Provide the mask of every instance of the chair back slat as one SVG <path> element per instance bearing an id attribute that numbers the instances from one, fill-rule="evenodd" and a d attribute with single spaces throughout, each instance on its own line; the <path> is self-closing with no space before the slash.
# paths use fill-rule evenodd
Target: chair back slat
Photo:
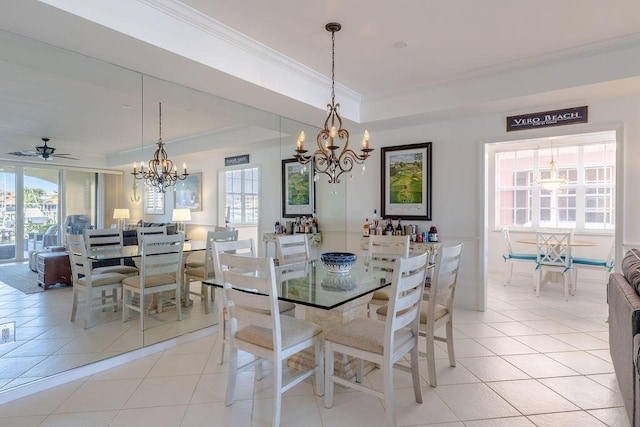
<path id="1" fill-rule="evenodd" d="M 207 232 L 207 240 L 205 268 L 205 277 L 212 275 L 215 271 L 213 246 L 214 242 L 238 241 L 238 230 L 231 230 L 229 231 L 211 231 Z"/>
<path id="2" fill-rule="evenodd" d="M 80 234 L 75 235 L 69 234 L 65 237 L 67 242 L 71 268 L 74 281 L 81 277 L 90 275 L 91 269 L 91 262 L 89 262 L 86 248 L 83 236 Z"/>
<path id="3" fill-rule="evenodd" d="M 150 276 L 162 274 L 175 274 L 180 277 L 180 267 L 182 262 L 184 241 L 184 235 L 180 233 L 172 235 L 161 235 L 153 234 L 144 236 L 141 241 L 142 249 L 142 259 L 140 273 L 144 281 L 145 276 Z"/>
<path id="4" fill-rule="evenodd" d="M 299 234 L 295 235 L 287 236 L 278 235 L 276 242 L 277 244 L 278 260 L 279 265 L 289 264 L 308 261 L 310 258 L 307 238 L 305 234 Z"/>
<path id="5" fill-rule="evenodd" d="M 220 253 L 219 258 L 224 283 L 225 305 L 229 316 L 231 335 L 232 340 L 237 331 L 249 326 L 255 326 L 272 330 L 274 351 L 280 351 L 282 346 L 275 274 L 273 258 L 260 258 L 224 253 Z M 255 293 L 246 291 L 254 289 Z"/>
<path id="6" fill-rule="evenodd" d="M 140 246 L 142 240 L 144 236 L 151 235 L 167 235 L 167 226 L 153 226 L 151 227 L 138 227 L 136 230 L 138 245 Z"/>
<path id="7" fill-rule="evenodd" d="M 509 230 L 506 226 L 504 229 L 503 227 L 503 235 L 507 248 L 508 254 L 513 254 L 513 252 L 511 240 Z"/>
<path id="8" fill-rule="evenodd" d="M 394 266 L 396 259 L 409 257 L 409 236 L 373 235 L 369 236 L 367 256 L 369 267 L 374 270 L 382 270 L 393 271 Z"/>
<path id="9" fill-rule="evenodd" d="M 537 262 L 538 266 L 544 265 L 547 266 L 563 266 L 568 269 L 571 263 L 571 245 L 572 233 L 568 232 L 562 233 L 558 233 L 536 232 L 537 252 Z"/>
<path id="10" fill-rule="evenodd" d="M 451 247 L 444 247 L 436 256 L 434 271 L 428 291 L 429 298 L 428 301 L 428 309 L 427 314 L 429 318 L 426 322 L 433 322 L 433 318 L 436 310 L 436 304 L 440 304 L 444 306 L 451 312 L 453 309 L 453 303 L 457 281 L 463 244 L 461 243 Z"/>
<path id="11" fill-rule="evenodd" d="M 405 327 L 410 326 L 415 335 L 418 336 L 418 330 L 421 304 L 428 261 L 429 253 L 425 253 L 410 258 L 404 257 L 396 259 L 393 271 L 392 284 L 392 289 L 385 329 L 385 351 L 393 351 L 394 347 L 393 342 L 395 332 Z"/>

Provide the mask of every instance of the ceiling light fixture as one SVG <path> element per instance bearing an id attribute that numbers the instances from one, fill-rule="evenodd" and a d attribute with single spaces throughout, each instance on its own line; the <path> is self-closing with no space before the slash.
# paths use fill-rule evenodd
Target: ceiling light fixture
<path id="1" fill-rule="evenodd" d="M 535 181 L 540 187 L 548 191 L 556 191 L 563 185 L 567 182 L 567 178 L 560 178 L 557 171 L 556 164 L 554 159 L 553 148 L 553 141 L 551 138 L 551 161 L 549 162 L 550 170 L 550 178 L 541 178 Z"/>
<path id="2" fill-rule="evenodd" d="M 155 152 L 153 159 L 148 162 L 148 167 L 146 170 L 143 162 L 140 163 L 140 171 L 137 170 L 137 163 L 134 161 L 132 175 L 137 179 L 141 179 L 145 180 L 146 184 L 156 188 L 157 192 L 165 193 L 167 188 L 175 185 L 177 180 L 184 180 L 188 175 L 186 166 L 183 162 L 183 174 L 177 175 L 177 168 L 170 159 L 169 159 L 162 140 L 162 118 L 161 103 L 159 103 L 159 138 L 157 143 L 158 147 Z"/>
<path id="3" fill-rule="evenodd" d="M 335 22 L 326 24 L 325 29 L 331 33 L 332 43 L 332 72 L 331 103 L 327 105 L 328 115 L 323 128 L 317 135 L 317 143 L 318 149 L 310 155 L 306 155 L 307 150 L 304 149 L 305 136 L 304 131 L 300 133 L 294 155 L 300 164 L 305 165 L 313 161 L 314 181 L 318 181 L 321 173 L 326 174 L 329 178 L 328 182 L 333 184 L 340 183 L 340 176 L 346 172 L 351 172 L 355 163 L 362 164 L 363 174 L 365 169 L 364 163 L 373 149 L 369 148 L 369 133 L 365 130 L 362 142 L 361 156 L 349 148 L 349 131 L 342 127 L 342 119 L 339 113 L 339 104 L 335 104 L 335 33 L 341 29 L 341 25 Z M 337 153 L 340 146 L 335 144 L 341 140 L 345 142 L 341 150 Z"/>

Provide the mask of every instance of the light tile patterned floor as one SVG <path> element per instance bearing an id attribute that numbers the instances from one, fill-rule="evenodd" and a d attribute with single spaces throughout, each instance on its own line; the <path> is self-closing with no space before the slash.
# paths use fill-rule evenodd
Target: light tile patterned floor
<path id="1" fill-rule="evenodd" d="M 560 287 L 547 286 L 536 299 L 529 278 L 514 279 L 512 287 L 503 288 L 497 276 L 490 279 L 489 309 L 485 312 L 457 309 L 455 318 L 457 367 L 449 367 L 444 346 L 438 345 L 436 364 L 439 386 L 431 389 L 426 382 L 426 361 L 420 361 L 424 403 L 414 403 L 409 375 L 398 370 L 395 377 L 397 420 L 399 426 L 571 426 L 629 426 L 608 353 L 607 308 L 604 283 L 581 283 L 578 294 L 565 303 Z M 238 380 L 234 405 L 225 407 L 224 400 L 227 364 L 217 365 L 211 352 L 217 335 L 210 336 L 157 353 L 98 374 L 62 385 L 0 406 L 0 425 L 7 426 L 228 426 L 269 426 L 271 413 L 271 378 L 269 370 L 262 381 L 255 381 L 253 373 L 243 373 Z M 381 426 L 384 422 L 384 407 L 378 399 L 352 390 L 338 388 L 333 408 L 325 410 L 322 398 L 314 396 L 311 384 L 304 383 L 288 391 L 283 399 L 282 426 Z M 26 353 L 20 369 L 29 369 L 39 356 L 36 345 Z M 63 334 L 49 337 L 43 344 L 52 348 L 68 345 Z M 365 379 L 370 385 L 381 387 L 380 371 L 374 370 Z"/>

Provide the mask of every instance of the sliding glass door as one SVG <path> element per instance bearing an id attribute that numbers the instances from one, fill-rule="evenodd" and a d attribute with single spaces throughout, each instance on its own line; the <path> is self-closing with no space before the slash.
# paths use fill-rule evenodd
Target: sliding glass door
<path id="1" fill-rule="evenodd" d="M 85 215 L 91 218 L 91 225 L 97 225 L 97 181 L 100 174 L 92 171 L 64 170 L 54 168 L 0 165 L 0 262 L 10 262 L 27 260 L 31 251 L 43 249 L 50 246 L 63 244 L 64 226 L 65 218 L 69 215 Z"/>
<path id="2" fill-rule="evenodd" d="M 1 190 L 0 197 L 0 261 L 5 260 L 16 259 L 16 228 L 17 224 L 16 211 L 16 177 L 15 168 L 10 166 L 0 166 L 0 180 Z"/>

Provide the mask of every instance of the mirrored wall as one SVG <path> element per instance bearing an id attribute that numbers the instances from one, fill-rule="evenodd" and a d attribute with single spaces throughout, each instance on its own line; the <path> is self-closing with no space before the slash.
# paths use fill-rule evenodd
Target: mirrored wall
<path id="1" fill-rule="evenodd" d="M 255 238 L 261 255 L 265 254 L 263 234 L 273 232 L 274 221 L 282 221 L 282 160 L 292 158 L 297 136 L 302 129 L 309 135 L 317 134 L 318 128 L 161 80 L 15 35 L 0 32 L 0 167 L 63 170 L 73 176 L 95 171 L 108 173 L 96 186 L 98 212 L 95 226 L 110 227 L 113 222 L 113 209 L 127 208 L 130 212 L 128 226 L 140 220 L 153 223 L 171 222 L 173 209 L 180 203 L 173 190 L 164 194 L 161 204 L 151 209 L 144 183 L 132 178 L 133 162 L 148 161 L 153 155 L 160 132 L 158 103 L 162 102 L 162 138 L 169 156 L 179 167 L 186 162 L 189 173 L 200 177 L 199 203 L 191 212 L 191 219 L 186 223 L 187 237 L 193 240 L 204 239 L 207 231 L 228 221 L 221 193 L 225 189 L 220 174 L 240 166 L 225 166 L 225 158 L 248 154 L 249 165 L 258 168 L 260 177 L 258 218 L 254 226 L 240 226 L 241 233 Z M 217 312 L 205 313 L 203 301 L 192 295 L 193 304 L 183 308 L 183 321 L 177 321 L 175 308 L 167 307 L 160 313 L 149 313 L 143 333 L 138 320 L 123 322 L 121 311 L 95 311 L 92 325 L 85 330 L 81 317 L 71 323 L 71 287 L 55 286 L 46 291 L 36 286 L 24 287 L 21 283 L 37 281 L 37 273 L 30 272 L 27 264 L 0 265 L 0 323 L 15 326 L 14 340 L 0 345 L 0 392 L 76 367 L 110 357 L 216 324 Z M 334 186 L 322 179 L 316 183 L 315 207 L 323 243 L 314 250 L 344 250 L 346 246 L 345 184 Z M 38 158 L 25 158 L 5 154 L 14 151 L 33 150 L 43 136 L 51 137 L 53 146 L 79 160 L 56 159 L 50 163 Z M 81 188 L 69 187 L 58 199 L 68 207 L 62 211 L 68 216 L 79 205 Z"/>

